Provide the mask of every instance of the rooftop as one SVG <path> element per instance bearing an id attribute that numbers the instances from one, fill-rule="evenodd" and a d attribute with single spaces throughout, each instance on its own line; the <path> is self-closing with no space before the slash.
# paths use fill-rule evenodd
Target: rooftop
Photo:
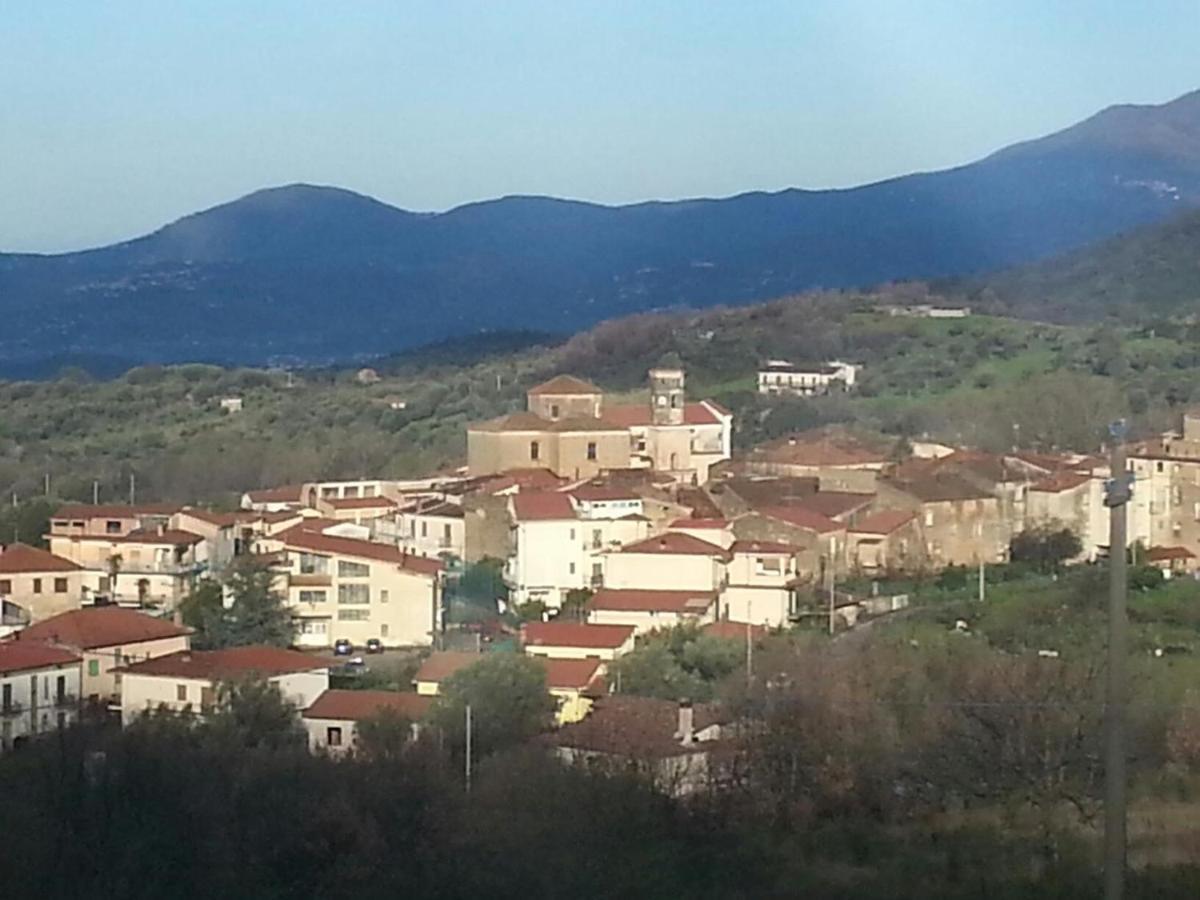
<path id="1" fill-rule="evenodd" d="M 863 518 L 849 529 L 853 532 L 858 533 L 887 535 L 895 531 L 916 518 L 916 512 L 905 510 L 881 510 Z"/>
<path id="2" fill-rule="evenodd" d="M 727 559 L 729 554 L 724 548 L 689 534 L 677 532 L 670 532 L 628 544 L 620 548 L 620 553 L 712 556 Z"/>
<path id="3" fill-rule="evenodd" d="M 1088 474 L 1071 471 L 1058 471 L 1045 478 L 1031 484 L 1028 488 L 1033 491 L 1052 493 L 1056 493 L 1077 488 L 1090 482 L 1092 477 Z"/>
<path id="4" fill-rule="evenodd" d="M 81 659 L 73 653 L 44 643 L 8 640 L 0 642 L 0 674 L 5 674 L 53 667 L 78 663 Z"/>
<path id="5" fill-rule="evenodd" d="M 147 504 L 135 505 L 103 504 L 68 504 L 59 508 L 51 518 L 55 519 L 124 518 L 137 518 L 154 516 L 165 517 L 179 511 L 181 507 L 176 504 Z"/>
<path id="6" fill-rule="evenodd" d="M 302 497 L 303 485 L 285 485 L 276 487 L 247 491 L 246 495 L 252 503 L 301 503 Z"/>
<path id="7" fill-rule="evenodd" d="M 478 662 L 483 658 L 481 654 L 470 652 L 446 651 L 435 651 L 422 662 L 415 675 L 413 680 L 417 682 L 432 682 L 439 683 L 457 672 Z"/>
<path id="8" fill-rule="evenodd" d="M 589 610 L 606 611 L 661 612 L 703 614 L 716 602 L 716 592 L 669 590 L 616 589 L 601 588 L 591 597 L 587 604 Z"/>
<path id="9" fill-rule="evenodd" d="M 549 689 L 572 690 L 584 690 L 590 687 L 600 688 L 599 682 L 603 663 L 598 659 L 553 659 L 539 656 L 534 658 L 543 665 L 546 675 L 546 684 Z"/>
<path id="10" fill-rule="evenodd" d="M 841 523 L 837 522 L 822 514 L 798 505 L 786 506 L 764 506 L 755 511 L 770 518 L 781 521 L 799 528 L 820 533 L 824 533 L 840 530 L 846 527 Z"/>
<path id="11" fill-rule="evenodd" d="M 202 542 L 205 538 L 192 532 L 179 529 L 163 528 L 165 529 L 136 529 L 123 535 L 110 534 L 70 535 L 72 541 L 111 543 L 134 543 L 171 546 L 188 546 Z"/>
<path id="12" fill-rule="evenodd" d="M 130 664 L 116 670 L 128 674 L 212 680 L 224 678 L 248 676 L 271 677 L 294 673 L 326 670 L 331 666 L 329 661 L 312 655 L 293 650 L 261 645 L 207 651 L 186 650 Z"/>
<path id="13" fill-rule="evenodd" d="M 1191 551 L 1186 548 L 1178 546 L 1165 547 L 1159 546 L 1148 548 L 1144 555 L 1145 560 L 1149 562 L 1157 562 L 1162 561 L 1195 559 L 1196 555 Z"/>
<path id="14" fill-rule="evenodd" d="M 766 626 L 733 621 L 726 618 L 706 624 L 701 628 L 704 633 L 711 636 L 723 639 L 744 641 L 748 631 L 752 640 L 760 640 L 768 634 L 769 630 Z"/>
<path id="15" fill-rule="evenodd" d="M 83 567 L 69 560 L 51 553 L 46 550 L 17 542 L 0 549 L 0 573 L 6 574 L 79 571 Z"/>
<path id="16" fill-rule="evenodd" d="M 584 484 L 567 492 L 578 500 L 589 502 L 597 502 L 631 500 L 637 501 L 641 497 L 630 489 L 611 486 L 590 484 Z"/>
<path id="17" fill-rule="evenodd" d="M 339 690 L 331 689 L 323 692 L 302 714 L 305 719 L 326 719 L 359 721 L 387 712 L 392 712 L 406 719 L 415 720 L 423 718 L 432 704 L 432 698 L 414 693 L 379 690 Z"/>
<path id="18" fill-rule="evenodd" d="M 328 498 L 323 501 L 335 509 L 394 509 L 398 504 L 387 497 L 377 496 L 375 497 L 360 497 Z"/>
<path id="19" fill-rule="evenodd" d="M 647 403 L 615 406 L 606 406 L 603 415 L 606 420 L 623 428 L 648 426 L 652 424 L 652 411 L 650 405 Z M 720 417 L 724 412 L 716 412 L 722 408 L 707 402 L 698 402 L 684 404 L 683 419 L 685 425 L 719 425 L 722 421 Z"/>
<path id="20" fill-rule="evenodd" d="M 93 606 L 62 613 L 31 625 L 17 634 L 18 641 L 42 641 L 85 649 L 114 647 L 191 634 L 191 629 L 176 625 L 171 621 L 115 606 Z"/>
<path id="21" fill-rule="evenodd" d="M 527 393 L 531 395 L 569 396 L 578 395 L 593 395 L 602 394 L 602 390 L 594 384 L 571 375 L 561 374 L 529 389 Z"/>
<path id="22" fill-rule="evenodd" d="M 513 513 L 517 521 L 556 520 L 573 520 L 578 518 L 569 494 L 552 491 L 520 491 L 511 498 Z"/>
<path id="23" fill-rule="evenodd" d="M 552 646 L 603 649 L 617 649 L 630 640 L 635 630 L 633 626 L 613 625 L 596 625 L 571 622 L 553 621 L 549 622 L 529 622 L 522 625 L 522 641 L 527 646 Z"/>
<path id="24" fill-rule="evenodd" d="M 673 701 L 617 694 L 598 700 L 589 715 L 581 721 L 563 726 L 549 738 L 550 742 L 559 746 L 623 756 L 661 758 L 703 751 L 705 743 L 683 745 L 676 736 L 679 724 L 679 705 Z M 702 704 L 693 708 L 693 728 L 698 732 L 721 721 L 714 706 Z"/>
<path id="25" fill-rule="evenodd" d="M 366 559 L 393 564 L 402 569 L 423 575 L 435 576 L 445 568 L 441 561 L 406 553 L 396 546 L 361 539 L 330 535 L 308 529 L 303 526 L 296 526 L 276 536 L 287 549 L 301 549 L 325 554 Z"/>

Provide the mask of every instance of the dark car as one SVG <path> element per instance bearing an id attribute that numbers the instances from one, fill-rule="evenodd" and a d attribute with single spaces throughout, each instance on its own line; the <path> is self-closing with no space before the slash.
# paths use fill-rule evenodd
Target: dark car
<path id="1" fill-rule="evenodd" d="M 353 651 L 353 646 L 349 640 L 345 639 L 338 639 L 334 645 L 333 651 L 335 656 L 349 656 Z"/>
<path id="2" fill-rule="evenodd" d="M 372 654 L 382 653 L 384 648 L 380 639 L 376 638 L 371 638 L 367 640 L 365 649 L 367 653 Z"/>

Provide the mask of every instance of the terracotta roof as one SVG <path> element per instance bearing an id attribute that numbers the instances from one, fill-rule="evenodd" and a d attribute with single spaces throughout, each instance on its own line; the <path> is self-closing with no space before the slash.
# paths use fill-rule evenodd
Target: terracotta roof
<path id="1" fill-rule="evenodd" d="M 10 673 L 72 664 L 80 662 L 80 657 L 69 651 L 43 643 L 9 640 L 0 642 L 0 673 Z"/>
<path id="2" fill-rule="evenodd" d="M 323 692 L 301 715 L 307 719 L 327 719 L 357 721 L 368 719 L 386 711 L 391 711 L 406 719 L 414 721 L 423 718 L 432 704 L 432 698 L 414 693 L 379 690 L 341 690 L 331 689 Z"/>
<path id="3" fill-rule="evenodd" d="M 285 485 L 276 487 L 249 491 L 245 493 L 252 503 L 299 503 L 302 499 L 303 485 Z"/>
<path id="4" fill-rule="evenodd" d="M 763 507 L 755 511 L 771 518 L 782 521 L 797 527 L 819 533 L 825 533 L 843 529 L 844 525 L 833 520 L 826 516 L 798 505 Z"/>
<path id="5" fill-rule="evenodd" d="M 172 546 L 191 545 L 199 543 L 205 539 L 201 536 L 185 530 L 168 528 L 161 531 L 157 529 L 136 529 L 122 535 L 86 535 L 70 535 L 70 540 L 84 542 L 115 543 L 135 543 Z"/>
<path id="6" fill-rule="evenodd" d="M 1029 489 L 1034 491 L 1052 493 L 1056 493 L 1077 488 L 1091 481 L 1091 475 L 1070 471 L 1059 471 L 1030 485 Z"/>
<path id="7" fill-rule="evenodd" d="M 833 519 L 837 518 L 862 509 L 872 503 L 875 498 L 875 494 L 867 494 L 832 491 L 820 491 L 816 493 L 794 501 L 795 504 Z"/>
<path id="8" fill-rule="evenodd" d="M 400 568 L 420 575 L 435 576 L 445 567 L 441 561 L 405 553 L 396 546 L 361 539 L 329 535 L 298 526 L 287 530 L 276 536 L 288 549 L 310 550 L 318 553 L 367 559 L 394 564 Z"/>
<path id="9" fill-rule="evenodd" d="M 422 662 L 413 679 L 416 682 L 435 682 L 439 683 L 457 672 L 478 662 L 484 657 L 480 654 L 471 652 L 441 651 L 435 651 Z"/>
<path id="10" fill-rule="evenodd" d="M 512 496 L 513 514 L 518 521 L 551 520 L 565 520 L 578 518 L 569 494 L 557 492 L 522 491 Z"/>
<path id="11" fill-rule="evenodd" d="M 104 504 L 99 505 L 79 504 L 68 504 L 59 508 L 51 518 L 56 519 L 121 518 L 136 518 L 150 516 L 169 516 L 180 510 L 180 504 L 154 504 L 130 505 Z"/>
<path id="12" fill-rule="evenodd" d="M 675 502 L 691 509 L 691 518 L 717 519 L 723 518 L 723 513 L 710 496 L 700 487 L 682 486 L 676 489 L 674 496 Z"/>
<path id="13" fill-rule="evenodd" d="M 326 498 L 325 502 L 335 509 L 373 509 L 377 508 L 392 509 L 399 505 L 388 497 L 377 496 L 370 497 Z"/>
<path id="14" fill-rule="evenodd" d="M 566 491 L 580 501 L 595 502 L 629 500 L 636 500 L 640 499 L 639 495 L 629 489 L 610 486 L 588 484 Z"/>
<path id="15" fill-rule="evenodd" d="M 669 528 L 705 530 L 725 530 L 729 525 L 728 519 L 720 518 L 680 518 L 670 523 Z"/>
<path id="16" fill-rule="evenodd" d="M 975 499 L 994 499 L 994 495 L 988 490 L 979 486 L 960 476 L 949 472 L 939 472 L 927 476 L 908 479 L 895 479 L 890 481 L 894 487 L 911 495 L 924 502 L 948 502 Z"/>
<path id="17" fill-rule="evenodd" d="M 573 416 L 550 423 L 547 427 L 547 431 L 559 433 L 584 432 L 618 432 L 623 433 L 627 431 L 626 427 L 615 423 L 606 417 L 600 418 L 589 416 Z"/>
<path id="18" fill-rule="evenodd" d="M 545 668 L 547 688 L 551 689 L 574 690 L 582 690 L 591 686 L 599 679 L 603 664 L 601 660 L 592 658 L 586 659 L 553 659 L 539 656 L 534 658 Z"/>
<path id="19" fill-rule="evenodd" d="M 675 735 L 678 728 L 679 706 L 673 701 L 627 695 L 613 695 L 597 701 L 589 715 L 581 721 L 562 726 L 548 740 L 555 745 L 621 756 L 660 758 L 705 751 L 714 742 L 683 745 Z M 721 721 L 716 708 L 710 705 L 700 704 L 693 707 L 693 724 L 697 732 Z"/>
<path id="20" fill-rule="evenodd" d="M 552 423 L 531 412 L 516 412 L 467 426 L 469 431 L 502 432 L 531 432 L 548 431 Z"/>
<path id="21" fill-rule="evenodd" d="M 231 527 L 240 521 L 239 513 L 229 513 L 219 512 L 198 508 L 186 507 L 180 510 L 178 514 L 186 514 L 205 522 L 221 527 Z"/>
<path id="22" fill-rule="evenodd" d="M 587 395 L 602 394 L 602 390 L 594 384 L 571 375 L 561 374 L 531 388 L 526 392 L 531 395 Z"/>
<path id="23" fill-rule="evenodd" d="M 785 554 L 790 555 L 798 552 L 796 547 L 787 543 L 752 540 L 737 540 L 732 545 L 729 550 L 735 554 Z"/>
<path id="24" fill-rule="evenodd" d="M 745 641 L 748 629 L 753 640 L 757 641 L 766 636 L 769 630 L 766 626 L 733 621 L 725 618 L 702 626 L 702 632 L 716 638 Z"/>
<path id="25" fill-rule="evenodd" d="M 115 606 L 93 606 L 62 613 L 31 625 L 18 633 L 17 639 L 24 641 L 45 641 L 83 649 L 120 646 L 190 634 L 190 629 L 176 625 L 170 621 Z"/>
<path id="26" fill-rule="evenodd" d="M 199 679 L 217 679 L 250 675 L 265 677 L 329 669 L 330 660 L 293 650 L 263 645 L 255 645 L 208 651 L 185 650 L 120 667 L 114 670 L 129 674 Z"/>
<path id="27" fill-rule="evenodd" d="M 540 468 L 536 469 L 518 469 L 508 470 L 498 475 L 482 477 L 476 481 L 475 490 L 485 494 L 495 494 L 512 488 L 546 490 L 558 487 L 565 483 L 565 479 L 560 478 L 547 469 Z"/>
<path id="28" fill-rule="evenodd" d="M 833 467 L 879 465 L 888 462 L 890 454 L 871 448 L 849 435 L 820 433 L 816 434 L 799 434 L 764 445 L 754 454 L 772 462 L 817 467 Z"/>
<path id="29" fill-rule="evenodd" d="M 420 506 L 406 511 L 413 515 L 461 519 L 465 518 L 465 512 L 462 506 L 458 504 L 444 501 L 440 501 L 425 507 Z"/>
<path id="30" fill-rule="evenodd" d="M 1156 546 L 1147 550 L 1144 557 L 1146 561 L 1151 562 L 1174 560 L 1180 560 L 1195 559 L 1196 555 L 1186 548 L 1177 546 L 1165 547 Z"/>
<path id="31" fill-rule="evenodd" d="M 607 649 L 616 649 L 624 644 L 634 635 L 634 626 L 585 624 L 570 622 L 551 621 L 553 622 L 530 622 L 523 625 L 521 630 L 523 644 L 527 646 L 550 646 Z"/>
<path id="32" fill-rule="evenodd" d="M 624 428 L 647 426 L 652 425 L 652 411 L 650 405 L 648 403 L 614 406 L 606 406 L 603 411 L 603 418 Z M 683 420 L 685 425 L 715 425 L 721 423 L 721 419 L 705 403 L 685 403 Z"/>
<path id="33" fill-rule="evenodd" d="M 704 614 L 716 600 L 716 592 L 667 590 L 617 589 L 601 588 L 591 597 L 587 604 L 589 610 L 606 611 L 661 612 Z"/>
<path id="34" fill-rule="evenodd" d="M 728 560 L 729 553 L 724 548 L 686 533 L 668 532 L 663 534 L 622 546 L 618 552 L 625 553 L 713 556 Z"/>
<path id="35" fill-rule="evenodd" d="M 84 567 L 51 552 L 22 543 L 13 543 L 0 550 L 0 573 L 11 574 L 28 573 L 78 571 Z"/>
<path id="36" fill-rule="evenodd" d="M 890 534 L 917 517 L 916 512 L 905 510 L 881 510 L 862 519 L 848 530 L 856 533 L 879 534 Z"/>

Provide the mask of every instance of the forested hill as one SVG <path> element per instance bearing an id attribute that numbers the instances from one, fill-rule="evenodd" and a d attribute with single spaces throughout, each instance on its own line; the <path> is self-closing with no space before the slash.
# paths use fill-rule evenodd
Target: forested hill
<path id="1" fill-rule="evenodd" d="M 979 273 L 1045 258 L 1166 217 L 1200 200 L 1200 92 L 1160 106 L 1111 108 L 1057 135 L 1011 147 L 970 165 L 843 190 L 752 193 L 726 198 L 609 207 L 542 197 L 509 197 L 429 215 L 409 212 L 339 189 L 296 185 L 259 192 L 180 220 L 150 235 L 106 248 L 56 256 L 0 255 L 0 362 L 28 364 L 45 357 L 100 353 L 137 362 L 200 360 L 246 364 L 270 361 L 321 362 L 375 355 L 491 328 L 532 328 L 569 333 L 614 316 L 652 309 L 739 304 L 804 290 Z"/>

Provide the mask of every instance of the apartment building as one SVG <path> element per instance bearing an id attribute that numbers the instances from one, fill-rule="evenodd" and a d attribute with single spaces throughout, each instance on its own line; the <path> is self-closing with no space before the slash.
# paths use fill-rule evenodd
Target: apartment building
<path id="1" fill-rule="evenodd" d="M 88 593 L 100 585 L 77 563 L 24 543 L 14 543 L 0 549 L 0 602 L 4 602 L 6 623 L 10 627 L 21 627 L 79 607 L 90 600 Z"/>
<path id="2" fill-rule="evenodd" d="M 703 625 L 715 620 L 718 595 L 716 591 L 688 590 L 621 589 L 601 588 L 589 600 L 586 607 L 588 624 L 627 626 L 634 628 L 635 636 L 689 624 Z"/>
<path id="3" fill-rule="evenodd" d="M 814 396 L 826 394 L 835 389 L 850 390 L 854 388 L 860 367 L 837 359 L 820 365 L 798 366 L 784 360 L 769 360 L 758 372 L 758 393 L 766 395 Z"/>
<path id="4" fill-rule="evenodd" d="M 42 643 L 9 640 L 0 642 L 0 753 L 17 747 L 32 737 L 66 727 L 78 719 L 81 693 L 81 661 L 79 656 L 68 650 Z"/>
<path id="5" fill-rule="evenodd" d="M 665 590 L 697 591 L 716 594 L 723 589 L 726 579 L 726 566 L 732 555 L 722 547 L 683 533 L 669 532 L 627 544 L 603 555 L 604 587 L 612 589 Z"/>
<path id="6" fill-rule="evenodd" d="M 396 520 L 396 538 L 400 546 L 407 552 L 420 556 L 437 559 L 463 559 L 466 552 L 466 535 L 465 512 L 462 505 L 436 498 L 418 501 L 399 511 Z"/>
<path id="7" fill-rule="evenodd" d="M 786 625 L 792 604 L 792 594 L 797 577 L 796 548 L 789 544 L 767 541 L 740 540 L 730 546 L 731 559 L 728 565 L 728 582 L 720 598 L 720 617 L 736 622 L 773 627 Z"/>

